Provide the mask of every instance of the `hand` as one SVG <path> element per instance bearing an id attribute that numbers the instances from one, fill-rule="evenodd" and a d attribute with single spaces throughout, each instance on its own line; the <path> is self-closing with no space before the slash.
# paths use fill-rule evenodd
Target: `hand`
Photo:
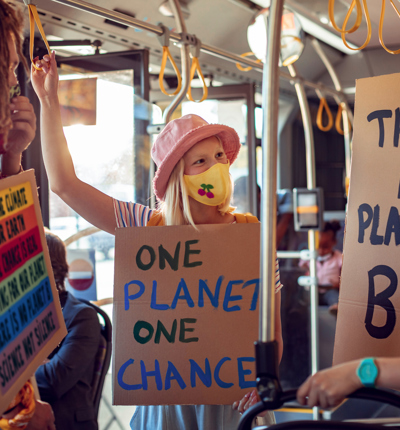
<path id="1" fill-rule="evenodd" d="M 13 98 L 10 103 L 12 127 L 8 135 L 7 144 L 5 148 L 6 152 L 11 156 L 19 157 L 23 151 L 27 148 L 35 136 L 36 130 L 36 116 L 32 105 L 27 97 L 19 96 Z"/>
<path id="2" fill-rule="evenodd" d="M 307 405 L 311 407 L 318 406 L 324 408 L 328 408 L 336 406 L 342 402 L 348 395 L 362 387 L 361 382 L 356 374 L 356 370 L 359 364 L 359 360 L 356 360 L 321 371 L 309 377 L 297 391 L 297 401 L 302 405 Z"/>
<path id="3" fill-rule="evenodd" d="M 36 407 L 35 412 L 26 429 L 27 430 L 56 430 L 55 424 L 55 420 L 53 411 L 51 407 L 48 403 L 43 402 L 39 400 L 36 400 Z"/>
<path id="4" fill-rule="evenodd" d="M 253 390 L 253 391 L 246 393 L 244 397 L 239 401 L 234 402 L 232 406 L 233 411 L 234 410 L 238 410 L 241 414 L 243 413 L 258 402 L 260 401 L 260 399 L 256 390 Z M 259 416 L 264 416 L 266 412 L 264 412 L 258 415 Z"/>
<path id="5" fill-rule="evenodd" d="M 47 98 L 56 97 L 58 88 L 58 79 L 57 64 L 55 58 L 55 52 L 53 51 L 51 55 L 52 56 L 46 55 L 42 58 L 44 59 L 40 61 L 38 57 L 33 60 L 37 67 L 42 67 L 42 70 L 38 71 L 32 65 L 31 70 L 31 78 L 34 90 L 41 101 Z"/>

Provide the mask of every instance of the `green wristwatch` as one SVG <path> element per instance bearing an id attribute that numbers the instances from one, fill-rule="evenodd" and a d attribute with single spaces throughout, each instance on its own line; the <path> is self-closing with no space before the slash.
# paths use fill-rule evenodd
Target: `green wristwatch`
<path id="1" fill-rule="evenodd" d="M 370 357 L 362 360 L 356 371 L 357 375 L 364 386 L 374 388 L 376 379 L 378 375 L 378 369 L 374 361 L 374 358 Z"/>

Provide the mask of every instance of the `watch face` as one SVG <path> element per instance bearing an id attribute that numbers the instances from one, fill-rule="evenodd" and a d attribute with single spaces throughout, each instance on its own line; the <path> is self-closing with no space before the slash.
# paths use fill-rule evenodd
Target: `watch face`
<path id="1" fill-rule="evenodd" d="M 375 376 L 375 367 L 370 363 L 364 363 L 361 369 L 360 368 L 362 378 L 369 381 L 373 380 Z"/>
<path id="2" fill-rule="evenodd" d="M 364 386 L 374 386 L 375 380 L 378 374 L 378 371 L 374 362 L 373 359 L 364 359 L 358 369 L 358 375 L 360 379 Z"/>

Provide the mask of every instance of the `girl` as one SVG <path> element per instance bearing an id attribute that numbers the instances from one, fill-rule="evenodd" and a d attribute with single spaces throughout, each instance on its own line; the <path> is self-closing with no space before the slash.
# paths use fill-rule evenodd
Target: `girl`
<path id="1" fill-rule="evenodd" d="M 70 153 L 63 133 L 57 93 L 58 83 L 57 67 L 54 52 L 51 57 L 47 56 L 37 64 L 43 67 L 43 71 L 32 70 L 32 82 L 41 104 L 41 121 L 43 156 L 51 187 L 67 204 L 92 224 L 114 235 L 116 227 L 167 225 L 186 225 L 230 223 L 255 221 L 233 213 L 234 209 L 230 204 L 232 189 L 229 173 L 229 166 L 236 160 L 240 147 L 240 142 L 237 134 L 232 128 L 222 125 L 208 123 L 196 115 L 188 115 L 170 122 L 159 135 L 152 149 L 152 157 L 158 168 L 153 183 L 154 192 L 160 202 L 159 209 L 155 211 L 143 205 L 115 200 L 83 182 L 76 176 Z M 168 428 L 181 429 L 236 429 L 241 414 L 229 406 L 213 405 L 175 405 L 138 407 L 131 421 L 132 429 L 150 429 L 163 430 Z M 276 325 L 276 338 L 282 346 L 280 318 L 278 311 Z M 280 290 L 279 273 L 277 270 L 276 281 L 276 290 Z M 275 297 L 280 310 L 280 292 Z"/>

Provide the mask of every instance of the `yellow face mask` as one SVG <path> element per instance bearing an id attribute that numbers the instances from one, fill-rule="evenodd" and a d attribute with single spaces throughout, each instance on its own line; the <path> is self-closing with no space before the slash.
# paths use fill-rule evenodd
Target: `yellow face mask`
<path id="1" fill-rule="evenodd" d="M 186 184 L 188 195 L 200 203 L 211 206 L 217 206 L 224 202 L 228 196 L 230 187 L 229 162 L 225 164 L 218 163 L 211 167 L 211 168 L 200 174 L 194 175 L 184 175 L 185 184 Z"/>

